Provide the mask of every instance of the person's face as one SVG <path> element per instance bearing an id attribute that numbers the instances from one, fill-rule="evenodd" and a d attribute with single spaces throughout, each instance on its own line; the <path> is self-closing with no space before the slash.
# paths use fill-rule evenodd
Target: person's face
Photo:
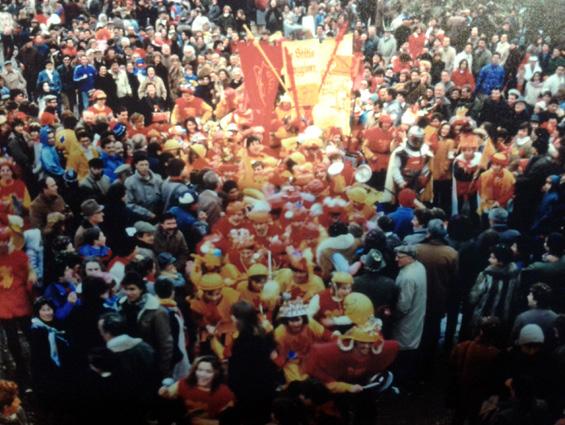
<path id="1" fill-rule="evenodd" d="M 172 218 L 172 219 L 165 220 L 161 225 L 164 231 L 171 234 L 175 232 L 177 229 L 177 224 L 176 219 Z"/>
<path id="2" fill-rule="evenodd" d="M 198 364 L 195 374 L 197 380 L 197 384 L 199 387 L 210 388 L 215 374 L 212 364 L 208 362 L 203 361 Z"/>
<path id="3" fill-rule="evenodd" d="M 500 100 L 501 98 L 501 94 L 500 90 L 496 89 L 493 89 L 491 93 L 491 99 L 496 102 Z"/>
<path id="4" fill-rule="evenodd" d="M 95 224 L 99 224 L 103 222 L 104 220 L 104 211 L 100 211 L 92 215 L 90 218 L 91 223 Z"/>
<path id="5" fill-rule="evenodd" d="M 449 134 L 450 130 L 450 126 L 448 125 L 443 125 L 441 128 L 440 133 L 442 137 L 447 137 Z"/>
<path id="6" fill-rule="evenodd" d="M 13 178 L 13 174 L 11 168 L 7 165 L 2 165 L 4 166 L 0 167 L 0 179 L 6 181 L 12 180 Z"/>
<path id="7" fill-rule="evenodd" d="M 138 286 L 134 285 L 128 285 L 124 287 L 124 291 L 126 296 L 129 303 L 134 303 L 138 301 L 141 297 L 143 293 L 141 289 Z"/>
<path id="8" fill-rule="evenodd" d="M 99 237 L 94 243 L 95 246 L 104 246 L 106 242 L 106 238 L 103 232 L 100 232 Z"/>
<path id="9" fill-rule="evenodd" d="M 91 141 L 89 137 L 81 137 L 79 140 L 80 144 L 85 148 L 89 147 Z"/>
<path id="10" fill-rule="evenodd" d="M 250 290 L 256 293 L 260 293 L 262 291 L 267 280 L 267 276 L 254 276 L 250 278 L 249 283 Z"/>
<path id="11" fill-rule="evenodd" d="M 552 186 L 552 183 L 550 178 L 547 178 L 543 186 L 542 187 L 542 191 L 545 192 L 549 192 Z"/>
<path id="12" fill-rule="evenodd" d="M 368 356 L 370 354 L 371 350 L 371 343 L 361 342 L 356 341 L 354 344 L 355 344 L 355 349 L 357 353 L 364 356 Z"/>
<path id="13" fill-rule="evenodd" d="M 115 153 L 115 144 L 113 143 L 107 143 L 104 147 L 103 149 L 107 154 L 111 156 L 112 155 Z"/>
<path id="14" fill-rule="evenodd" d="M 147 74 L 149 78 L 153 78 L 155 76 L 155 72 L 154 68 L 150 67 L 149 69 L 148 67 Z"/>
<path id="15" fill-rule="evenodd" d="M 492 64 L 494 65 L 498 65 L 500 62 L 500 56 L 498 55 L 493 55 L 491 59 Z"/>
<path id="16" fill-rule="evenodd" d="M 411 263 L 411 257 L 405 254 L 396 253 L 396 260 L 399 267 L 402 268 Z"/>
<path id="17" fill-rule="evenodd" d="M 218 304 L 220 301 L 222 297 L 222 289 L 214 289 L 216 290 L 204 291 L 203 292 L 203 300 L 208 303 L 214 304 Z"/>
<path id="18" fill-rule="evenodd" d="M 434 87 L 434 97 L 439 98 L 443 98 L 445 93 L 445 92 L 442 85 L 438 85 Z"/>
<path id="19" fill-rule="evenodd" d="M 537 303 L 532 292 L 529 292 L 527 296 L 528 307 L 531 308 L 535 308 L 537 307 Z"/>
<path id="20" fill-rule="evenodd" d="M 107 75 L 107 68 L 105 66 L 101 66 L 99 72 L 100 76 L 104 77 L 105 76 Z"/>
<path id="21" fill-rule="evenodd" d="M 48 304 L 44 304 L 40 309 L 38 313 L 39 318 L 44 322 L 48 323 L 53 321 L 54 316 L 54 312 L 52 308 Z"/>
<path id="22" fill-rule="evenodd" d="M 44 194 L 48 196 L 54 196 L 58 195 L 58 187 L 56 182 L 53 178 L 49 177 L 46 181 L 46 187 L 44 190 Z"/>
<path id="23" fill-rule="evenodd" d="M 141 160 L 143 161 L 138 161 L 135 166 L 136 169 L 138 173 L 142 176 L 147 176 L 149 173 L 149 161 L 145 160 Z"/>
<path id="24" fill-rule="evenodd" d="M 95 180 L 100 180 L 103 176 L 103 172 L 104 172 L 103 168 L 90 168 L 90 172 L 92 176 Z"/>
<path id="25" fill-rule="evenodd" d="M 303 284 L 307 282 L 308 280 L 308 272 L 306 271 L 300 270 L 295 270 L 297 269 L 293 270 L 293 278 L 296 284 Z"/>
<path id="26" fill-rule="evenodd" d="M 268 223 L 254 223 L 253 226 L 258 235 L 262 236 L 266 236 L 268 231 L 269 227 Z"/>
<path id="27" fill-rule="evenodd" d="M 151 245 L 155 244 L 154 243 L 155 237 L 154 233 L 143 233 L 139 238 L 140 240 L 146 244 Z"/>
<path id="28" fill-rule="evenodd" d="M 336 292 L 335 294 L 338 299 L 342 300 L 349 295 L 352 291 L 352 286 L 350 285 L 339 285 L 341 286 L 337 286 Z"/>
<path id="29" fill-rule="evenodd" d="M 541 344 L 525 344 L 520 346 L 520 350 L 525 354 L 528 356 L 533 356 L 539 352 L 541 350 L 542 346 Z"/>
<path id="30" fill-rule="evenodd" d="M 499 261 L 498 260 L 495 256 L 494 253 L 491 253 L 489 257 L 488 261 L 490 265 L 495 267 L 500 265 Z"/>
<path id="31" fill-rule="evenodd" d="M 304 321 L 302 317 L 296 317 L 292 318 L 288 318 L 288 330 L 293 334 L 299 334 L 302 329 L 304 325 Z"/>
<path id="32" fill-rule="evenodd" d="M 91 276 L 96 274 L 102 272 L 101 267 L 99 263 L 94 261 L 90 261 L 85 264 L 85 275 L 87 276 Z"/>
<path id="33" fill-rule="evenodd" d="M 82 56 L 80 60 L 81 65 L 86 66 L 88 63 L 88 58 L 86 56 Z"/>
<path id="34" fill-rule="evenodd" d="M 502 166 L 499 164 L 491 164 L 491 168 L 494 173 L 497 174 L 501 172 L 502 170 Z"/>

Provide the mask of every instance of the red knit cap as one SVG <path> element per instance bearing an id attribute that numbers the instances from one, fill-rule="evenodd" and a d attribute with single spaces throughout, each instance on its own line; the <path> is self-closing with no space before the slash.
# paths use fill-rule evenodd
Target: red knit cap
<path id="1" fill-rule="evenodd" d="M 416 198 L 416 193 L 411 189 L 405 188 L 400 191 L 398 195 L 398 200 L 400 205 L 404 207 L 408 207 L 411 208 L 414 206 L 414 202 Z"/>

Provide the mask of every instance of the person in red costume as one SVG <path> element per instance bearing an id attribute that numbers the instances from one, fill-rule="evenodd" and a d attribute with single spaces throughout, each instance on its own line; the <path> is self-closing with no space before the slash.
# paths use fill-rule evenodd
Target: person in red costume
<path id="1" fill-rule="evenodd" d="M 95 114 L 95 117 L 104 117 L 108 119 L 109 122 L 113 117 L 113 112 L 111 108 L 106 105 L 107 95 L 101 90 L 96 90 L 93 96 L 94 104 L 87 109 L 89 111 Z"/>
<path id="2" fill-rule="evenodd" d="M 337 405 L 346 404 L 348 410 L 352 410 L 356 416 L 354 423 L 365 424 L 374 423 L 375 413 L 375 394 L 366 387 L 374 376 L 387 370 L 394 361 L 398 353 L 399 347 L 397 341 L 384 341 L 375 325 L 369 321 L 364 326 L 355 326 L 335 342 L 313 345 L 305 362 L 304 369 L 309 376 L 322 382 L 332 392 L 338 394 L 349 394 L 349 396 L 338 396 Z M 348 408 L 353 404 L 353 409 Z"/>
<path id="3" fill-rule="evenodd" d="M 5 331 L 8 349 L 16 364 L 16 380 L 23 385 L 30 385 L 26 380 L 28 374 L 24 359 L 23 350 L 20 344 L 19 331 L 29 334 L 32 311 L 31 295 L 32 285 L 31 272 L 28 261 L 28 256 L 20 250 L 16 250 L 11 243 L 12 233 L 8 227 L 0 227 L 0 327 Z"/>
<path id="4" fill-rule="evenodd" d="M 344 300 L 351 292 L 353 282 L 353 278 L 349 273 L 343 272 L 334 272 L 331 279 L 329 287 L 319 294 L 319 302 L 320 308 L 315 317 L 325 327 L 333 331 L 341 325 L 351 325 L 351 320 L 345 315 Z"/>
<path id="5" fill-rule="evenodd" d="M 16 165 L 13 161 L 6 159 L 0 160 L 0 214 L 13 214 L 21 216 L 27 215 L 31 202 L 30 196 L 25 184 L 23 181 L 17 178 L 16 169 Z"/>
<path id="6" fill-rule="evenodd" d="M 362 150 L 373 172 L 371 180 L 367 183 L 378 190 L 383 190 L 384 187 L 387 169 L 391 153 L 391 146 L 393 138 L 392 123 L 391 117 L 383 114 L 379 119 L 379 126 L 367 129 L 364 133 L 364 141 Z"/>
<path id="7" fill-rule="evenodd" d="M 172 113 L 171 120 L 172 125 L 183 124 L 189 117 L 199 117 L 204 124 L 212 115 L 212 108 L 203 99 L 194 96 L 194 87 L 181 87 L 182 96 L 176 100 Z"/>
<path id="8" fill-rule="evenodd" d="M 231 230 L 250 229 L 249 225 L 246 218 L 246 207 L 245 202 L 239 201 L 229 203 L 226 209 L 226 215 L 220 218 L 214 225 L 211 232 L 220 234 L 223 238 L 227 238 L 230 234 Z"/>

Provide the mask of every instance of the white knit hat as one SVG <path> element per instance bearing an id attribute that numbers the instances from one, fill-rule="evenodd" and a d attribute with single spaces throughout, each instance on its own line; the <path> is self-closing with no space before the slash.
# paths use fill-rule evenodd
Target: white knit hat
<path id="1" fill-rule="evenodd" d="M 539 325 L 535 324 L 528 324 L 523 327 L 520 332 L 518 340 L 518 345 L 535 344 L 543 344 L 545 339 L 543 331 Z"/>

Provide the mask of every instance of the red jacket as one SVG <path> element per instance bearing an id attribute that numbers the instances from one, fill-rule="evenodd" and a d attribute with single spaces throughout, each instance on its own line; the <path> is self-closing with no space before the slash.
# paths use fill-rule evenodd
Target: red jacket
<path id="1" fill-rule="evenodd" d="M 472 92 L 475 88 L 475 80 L 471 72 L 467 70 L 461 72 L 458 70 L 454 70 L 452 74 L 451 79 L 455 86 L 460 88 L 466 85 L 470 85 Z"/>
<path id="2" fill-rule="evenodd" d="M 8 255 L 0 255 L 0 319 L 10 319 L 22 317 L 27 317 L 32 315 L 31 293 L 31 286 L 28 282 L 29 266 L 27 255 L 21 251 L 16 251 Z"/>
<path id="3" fill-rule="evenodd" d="M 313 378 L 317 379 L 326 384 L 333 382 L 345 382 L 349 384 L 358 384 L 363 385 L 368 383 L 368 379 L 375 374 L 385 371 L 394 361 L 398 353 L 398 343 L 395 341 L 385 341 L 382 351 L 379 355 L 371 354 L 367 356 L 363 356 L 356 353 L 355 350 L 349 351 L 342 351 L 335 342 L 313 345 L 306 359 L 305 368 L 306 372 Z"/>

